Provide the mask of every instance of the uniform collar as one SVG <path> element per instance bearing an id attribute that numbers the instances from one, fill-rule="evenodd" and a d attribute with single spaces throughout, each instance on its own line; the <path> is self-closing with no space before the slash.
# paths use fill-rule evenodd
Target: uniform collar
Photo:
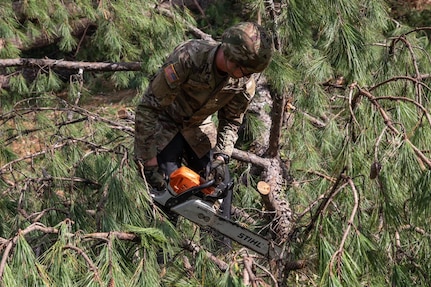
<path id="1" fill-rule="evenodd" d="M 215 64 L 216 58 L 215 58 L 218 51 L 221 47 L 221 43 L 220 43 L 211 51 L 209 59 L 213 59 L 211 61 L 212 68 L 214 73 L 218 79 L 224 79 L 228 77 L 228 74 L 219 70 Z"/>

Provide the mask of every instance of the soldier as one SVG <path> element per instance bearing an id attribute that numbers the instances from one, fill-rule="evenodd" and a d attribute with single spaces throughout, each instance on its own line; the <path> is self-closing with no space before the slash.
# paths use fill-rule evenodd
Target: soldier
<path id="1" fill-rule="evenodd" d="M 135 159 L 143 175 L 152 188 L 163 189 L 170 174 L 185 162 L 187 166 L 204 177 L 208 174 L 208 165 L 211 172 L 220 180 L 224 180 L 225 167 L 233 151 L 234 145 L 238 137 L 237 133 L 249 104 L 255 93 L 255 81 L 252 74 L 262 72 L 268 65 L 272 56 L 272 39 L 260 25 L 250 22 L 244 22 L 227 29 L 222 36 L 221 43 L 202 40 L 190 40 L 178 46 L 151 80 L 147 89 L 136 110 L 135 125 Z M 217 128 L 211 118 L 217 112 Z"/>

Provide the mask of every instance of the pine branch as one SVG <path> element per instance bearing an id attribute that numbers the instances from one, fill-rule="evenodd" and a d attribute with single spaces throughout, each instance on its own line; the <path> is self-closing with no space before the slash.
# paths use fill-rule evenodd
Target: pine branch
<path id="1" fill-rule="evenodd" d="M 32 49 L 44 47 L 57 42 L 62 38 L 58 32 L 52 34 L 57 35 L 53 37 L 54 36 L 49 35 L 45 32 L 42 32 L 40 36 L 36 37 L 30 37 L 28 43 L 23 42 L 18 36 L 12 39 L 8 39 L 0 38 L 0 50 L 4 48 L 8 44 L 12 44 L 16 48 L 22 51 L 26 51 Z M 77 20 L 71 21 L 71 26 L 72 32 L 70 33 L 74 36 L 78 36 L 83 34 L 87 30 L 89 26 L 94 25 L 94 23 L 88 19 L 84 18 Z"/>
<path id="2" fill-rule="evenodd" d="M 207 250 L 206 255 L 207 257 L 218 266 L 221 271 L 224 272 L 228 269 L 229 265 L 225 262 L 216 257 L 215 255 L 208 251 Z M 184 240 L 181 244 L 182 248 L 183 248 L 193 253 L 197 253 L 201 251 L 203 247 L 198 246 L 197 244 L 190 240 Z"/>
<path id="3" fill-rule="evenodd" d="M 17 163 L 20 162 L 30 159 L 33 159 L 42 155 L 44 155 L 55 150 L 60 149 L 64 147 L 70 143 L 66 142 L 64 143 L 58 144 L 58 143 L 53 145 L 48 149 L 37 152 L 26 156 L 10 161 L 2 166 L 0 168 L 0 175 L 8 173 L 8 169 L 12 169 L 12 166 Z"/>
<path id="4" fill-rule="evenodd" d="M 251 225 L 255 225 L 256 223 L 256 222 L 247 212 L 242 209 L 235 206 L 232 206 L 231 209 L 231 213 L 233 218 L 235 218 L 243 220 L 248 224 Z"/>
<path id="5" fill-rule="evenodd" d="M 258 279 L 254 273 L 252 269 L 253 269 L 252 265 L 254 260 L 251 257 L 247 256 L 243 256 L 244 269 L 243 274 L 243 281 L 245 286 L 249 286 L 250 285 L 253 287 L 257 287 L 258 285 L 259 280 Z"/>
<path id="6" fill-rule="evenodd" d="M 174 15 L 171 11 L 164 6 L 162 5 L 161 5 L 157 7 L 157 11 L 162 15 L 166 16 L 176 21 L 179 21 L 189 29 L 189 31 L 199 38 L 205 40 L 212 42 L 215 42 L 211 35 L 204 32 L 195 26 L 188 22 L 183 19 L 180 19 Z"/>
<path id="7" fill-rule="evenodd" d="M 280 37 L 279 32 L 279 13 L 280 9 L 279 5 L 282 5 L 279 3 L 277 3 L 278 8 L 277 10 L 273 0 L 268 0 L 270 1 L 266 1 L 267 5 L 266 9 L 267 9 L 271 19 L 274 20 L 270 22 L 273 24 L 272 31 L 274 35 L 274 47 L 276 51 L 281 51 L 282 49 Z"/>
<path id="8" fill-rule="evenodd" d="M 138 242 L 140 241 L 139 237 L 135 234 L 131 233 L 116 231 L 111 231 L 109 232 L 105 232 L 89 233 L 84 235 L 83 238 L 93 240 L 97 239 L 98 240 L 108 241 L 112 238 L 115 238 L 121 240 L 134 242 Z"/>
<path id="9" fill-rule="evenodd" d="M 68 214 L 67 212 L 61 209 L 57 208 L 47 208 L 39 212 L 35 212 L 32 214 L 28 214 L 21 208 L 20 207 L 18 211 L 24 215 L 25 215 L 25 219 L 31 221 L 29 222 L 35 223 L 39 222 L 41 218 L 49 212 L 54 211 L 62 213 L 67 216 Z"/>
<path id="10" fill-rule="evenodd" d="M 329 271 L 331 276 L 333 276 L 333 266 L 336 260 L 337 262 L 337 267 L 338 265 L 337 272 L 338 276 L 341 276 L 342 270 L 342 259 L 344 251 L 344 247 L 346 243 L 347 238 L 354 223 L 354 219 L 356 216 L 357 212 L 359 208 L 359 196 L 354 183 L 353 183 L 352 179 L 348 178 L 347 179 L 347 180 L 352 190 L 354 198 L 354 205 L 349 219 L 347 223 L 347 226 L 344 232 L 338 249 L 332 256 L 329 265 Z"/>
<path id="11" fill-rule="evenodd" d="M 85 261 L 89 267 L 89 270 L 93 272 L 95 279 L 102 287 L 102 281 L 99 274 L 97 266 L 96 266 L 88 255 L 81 249 L 75 246 L 70 245 L 66 245 L 62 248 L 65 249 L 70 249 L 74 251 L 84 258 Z"/>
<path id="12" fill-rule="evenodd" d="M 291 231 L 293 224 L 292 212 L 288 203 L 280 193 L 280 177 L 284 174 L 281 170 L 281 162 L 276 159 L 266 158 L 260 157 L 254 154 L 235 149 L 234 150 L 232 157 L 236 159 L 251 163 L 264 168 L 264 175 L 265 181 L 269 186 L 270 193 L 264 194 L 260 194 L 266 209 L 270 211 L 275 211 L 275 216 L 273 222 L 275 225 L 275 230 L 282 243 L 289 241 Z"/>
<path id="13" fill-rule="evenodd" d="M 400 231 L 408 230 L 412 230 L 421 235 L 430 239 L 431 239 L 431 234 L 427 232 L 422 228 L 414 226 L 409 224 L 410 225 L 404 225 L 400 227 Z"/>
<path id="14" fill-rule="evenodd" d="M 81 69 L 85 71 L 140 71 L 142 68 L 142 62 L 94 62 L 70 61 L 50 59 L 44 58 L 45 59 L 25 58 L 17 58 L 15 59 L 0 59 L 0 68 L 9 67 L 33 67 L 42 69 L 43 68 L 53 68 L 73 70 L 77 70 Z"/>
<path id="15" fill-rule="evenodd" d="M 428 169 L 431 169 L 431 159 L 427 158 L 425 154 L 410 141 L 405 133 L 401 132 L 395 127 L 391 118 L 378 102 L 379 98 L 375 97 L 369 92 L 364 89 L 360 88 L 358 85 L 354 85 L 358 88 L 360 94 L 363 95 L 371 101 L 376 108 L 377 108 L 384 120 L 384 122 L 391 132 L 392 132 L 396 135 L 402 135 L 404 139 L 404 141 L 410 145 L 414 151 L 417 156 L 419 160 L 426 164 L 428 167 Z M 420 106 L 419 104 L 416 105 Z"/>
<path id="16" fill-rule="evenodd" d="M 341 189 L 340 184 L 343 188 L 344 185 L 342 183 L 344 180 L 344 173 L 346 169 L 345 167 L 340 173 L 328 194 L 325 196 L 312 217 L 312 218 L 304 233 L 305 236 L 302 238 L 307 239 L 308 235 L 313 229 L 317 222 L 317 221 L 329 204 L 333 199 L 335 196 Z"/>
<path id="17" fill-rule="evenodd" d="M 8 239 L 0 238 L 0 250 L 4 249 L 3 255 L 2 259 L 0 263 L 0 282 L 2 279 L 7 261 L 13 248 L 16 244 L 19 238 L 19 237 L 27 235 L 34 232 L 40 232 L 46 234 L 60 234 L 60 230 L 56 228 L 46 226 L 38 222 L 35 222 L 24 229 L 18 231 L 14 237 Z M 100 240 L 110 242 L 113 237 L 119 240 L 135 242 L 139 242 L 140 238 L 136 234 L 116 231 L 96 233 L 83 234 L 80 230 L 77 234 L 69 233 L 63 235 L 70 238 L 74 237 L 78 234 L 79 237 L 85 240 Z M 87 263 L 90 267 L 94 274 L 97 281 L 99 281 L 100 277 L 98 273 L 97 268 L 87 254 L 79 248 L 75 246 L 69 245 L 65 245 L 62 249 L 71 249 L 75 251 L 82 256 Z M 68 218 L 66 221 L 70 221 Z"/>
<path id="18" fill-rule="evenodd" d="M 302 111 L 299 110 L 299 112 L 315 126 L 319 128 L 325 128 L 327 125 L 328 124 L 320 120 L 306 112 Z"/>
<path id="19" fill-rule="evenodd" d="M 248 152 L 241 150 L 235 148 L 232 155 L 232 158 L 248 163 L 252 163 L 254 165 L 267 169 L 269 168 L 271 164 L 271 160 L 270 159 L 261 157 L 253 153 Z"/>
<path id="20" fill-rule="evenodd" d="M 0 244 L 0 249 L 3 248 L 3 245 L 6 245 L 5 251 L 4 251 L 2 259 L 0 263 L 0 281 L 1 283 L 2 279 L 7 260 L 12 249 L 16 244 L 20 236 L 24 236 L 32 232 L 38 231 L 41 232 L 50 234 L 54 233 L 58 233 L 59 231 L 58 229 L 51 227 L 47 227 L 40 223 L 34 223 L 29 226 L 23 230 L 19 230 L 16 236 L 6 241 L 2 241 L 4 242 L 1 246 Z"/>

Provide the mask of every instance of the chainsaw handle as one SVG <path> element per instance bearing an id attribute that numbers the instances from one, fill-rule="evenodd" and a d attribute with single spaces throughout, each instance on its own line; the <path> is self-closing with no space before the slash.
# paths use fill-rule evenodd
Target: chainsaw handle
<path id="1" fill-rule="evenodd" d="M 192 193 L 189 195 L 195 194 L 201 191 L 206 188 L 210 187 L 214 185 L 215 181 L 216 180 L 212 179 L 197 186 L 192 187 L 189 189 L 183 192 L 180 196 L 186 193 Z"/>
<path id="2" fill-rule="evenodd" d="M 182 193 L 177 196 L 171 198 L 166 202 L 165 207 L 171 208 L 173 206 L 183 202 L 193 195 L 194 195 L 206 188 L 213 186 L 215 182 L 215 180 L 210 180 L 206 182 L 197 186 L 192 187 L 188 189 Z"/>

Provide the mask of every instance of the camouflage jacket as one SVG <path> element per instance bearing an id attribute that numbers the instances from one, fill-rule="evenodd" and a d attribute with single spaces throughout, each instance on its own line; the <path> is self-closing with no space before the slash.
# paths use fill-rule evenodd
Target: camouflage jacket
<path id="1" fill-rule="evenodd" d="M 190 40 L 177 47 L 152 79 L 136 110 L 135 127 L 135 157 L 145 161 L 154 157 L 167 145 L 178 132 L 182 133 L 186 140 L 200 158 L 213 147 L 215 152 L 221 152 L 230 156 L 238 136 L 237 132 L 244 115 L 255 92 L 255 81 L 253 76 L 236 79 L 220 75 L 215 66 L 215 54 L 221 43 L 211 43 L 201 40 Z M 217 128 L 212 120 L 212 115 L 217 112 Z"/>

